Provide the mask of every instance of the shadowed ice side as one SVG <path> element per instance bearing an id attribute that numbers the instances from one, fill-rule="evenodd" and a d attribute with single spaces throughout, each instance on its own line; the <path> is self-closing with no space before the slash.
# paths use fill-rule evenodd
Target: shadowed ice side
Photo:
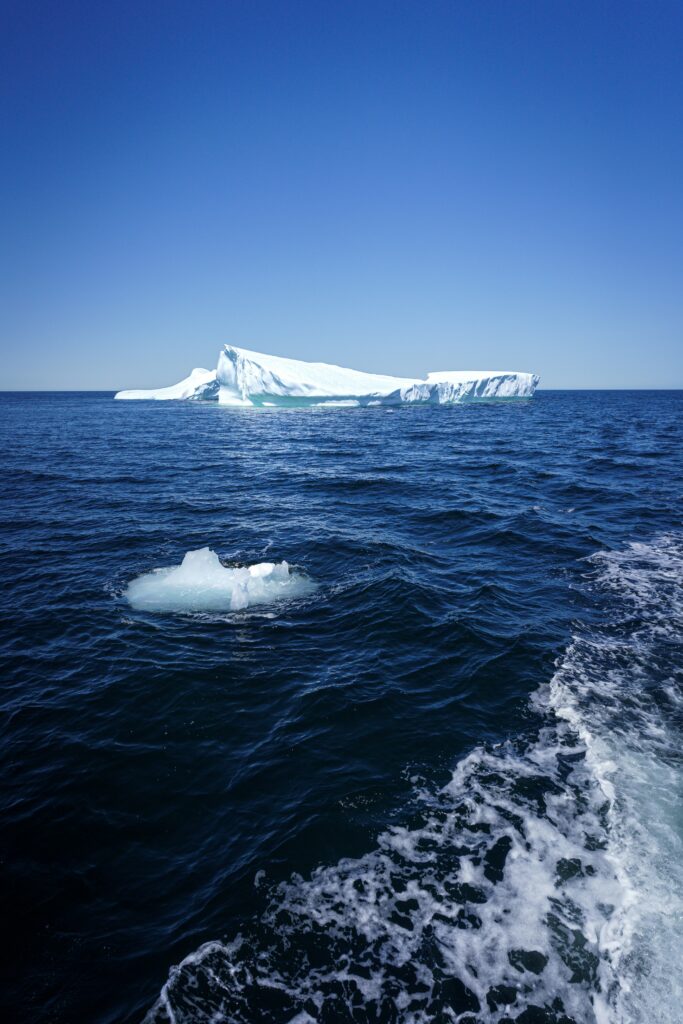
<path id="1" fill-rule="evenodd" d="M 404 378 L 363 372 L 330 364 L 309 362 L 273 356 L 225 345 L 220 353 L 216 370 L 194 369 L 189 377 L 175 385 L 155 390 L 131 390 L 117 392 L 116 399 L 145 399 L 162 400 L 185 399 L 217 401 L 223 405 L 243 407 L 259 406 L 394 405 L 405 403 L 449 404 L 469 400 L 527 398 L 532 396 L 539 382 L 535 374 L 516 371 L 440 371 L 429 373 L 425 379 Z"/>

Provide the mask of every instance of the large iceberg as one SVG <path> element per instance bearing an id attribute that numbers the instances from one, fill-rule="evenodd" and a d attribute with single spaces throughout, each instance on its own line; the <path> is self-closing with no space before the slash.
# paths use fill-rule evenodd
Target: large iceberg
<path id="1" fill-rule="evenodd" d="M 533 373 L 515 371 L 441 371 L 429 373 L 425 379 L 405 378 L 363 372 L 330 364 L 304 361 L 263 354 L 226 344 L 221 351 L 216 370 L 196 369 L 180 383 L 163 389 L 122 391 L 116 394 L 116 399 L 180 399 L 213 400 L 232 406 L 278 406 L 395 405 L 408 402 L 442 404 L 477 399 L 527 398 L 532 396 L 540 379 Z"/>

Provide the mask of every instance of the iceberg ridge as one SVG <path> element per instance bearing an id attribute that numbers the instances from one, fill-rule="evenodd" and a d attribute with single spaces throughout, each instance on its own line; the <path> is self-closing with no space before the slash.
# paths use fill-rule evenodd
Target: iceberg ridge
<path id="1" fill-rule="evenodd" d="M 298 360 L 264 354 L 226 344 L 220 352 L 216 370 L 195 369 L 187 378 L 173 386 L 155 390 L 134 390 L 117 392 L 116 399 L 147 399 L 162 400 L 185 399 L 214 400 L 224 405 L 241 406 L 284 406 L 394 405 L 410 402 L 444 404 L 476 399 L 528 398 L 532 396 L 540 379 L 533 373 L 514 371 L 440 371 L 429 373 L 425 379 L 405 378 L 364 372 L 331 364 Z"/>

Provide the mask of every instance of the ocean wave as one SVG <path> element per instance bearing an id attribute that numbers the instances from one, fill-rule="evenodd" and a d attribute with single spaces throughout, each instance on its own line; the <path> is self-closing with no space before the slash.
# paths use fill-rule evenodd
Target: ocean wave
<path id="1" fill-rule="evenodd" d="M 682 720 L 680 645 L 683 634 L 683 540 L 676 534 L 595 556 L 587 564 L 588 586 L 595 601 L 595 619 L 579 625 L 551 680 L 531 699 L 534 722 L 528 732 L 504 744 L 478 746 L 459 762 L 445 788 L 414 793 L 419 823 L 389 826 L 366 855 L 317 868 L 307 880 L 298 875 L 271 889 L 265 914 L 247 924 L 232 942 L 209 942 L 174 968 L 145 1024 L 216 1024 L 220 1022 L 396 1022 L 416 1024 L 438 1021 L 546 1024 L 669 1024 L 678 1018 L 683 992 L 673 966 L 683 938 L 683 842 L 679 812 Z"/>

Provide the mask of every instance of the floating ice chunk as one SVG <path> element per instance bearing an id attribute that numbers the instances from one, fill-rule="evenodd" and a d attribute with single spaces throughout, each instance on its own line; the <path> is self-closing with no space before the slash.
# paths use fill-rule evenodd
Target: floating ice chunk
<path id="1" fill-rule="evenodd" d="M 128 585 L 125 595 L 131 606 L 139 610 L 160 612 L 235 611 L 254 605 L 304 596 L 313 592 L 315 585 L 308 577 L 291 571 L 287 562 L 263 562 L 248 567 L 228 568 L 222 565 L 216 553 L 206 547 L 202 549 L 187 552 L 180 566 L 160 568 L 138 577 Z"/>

